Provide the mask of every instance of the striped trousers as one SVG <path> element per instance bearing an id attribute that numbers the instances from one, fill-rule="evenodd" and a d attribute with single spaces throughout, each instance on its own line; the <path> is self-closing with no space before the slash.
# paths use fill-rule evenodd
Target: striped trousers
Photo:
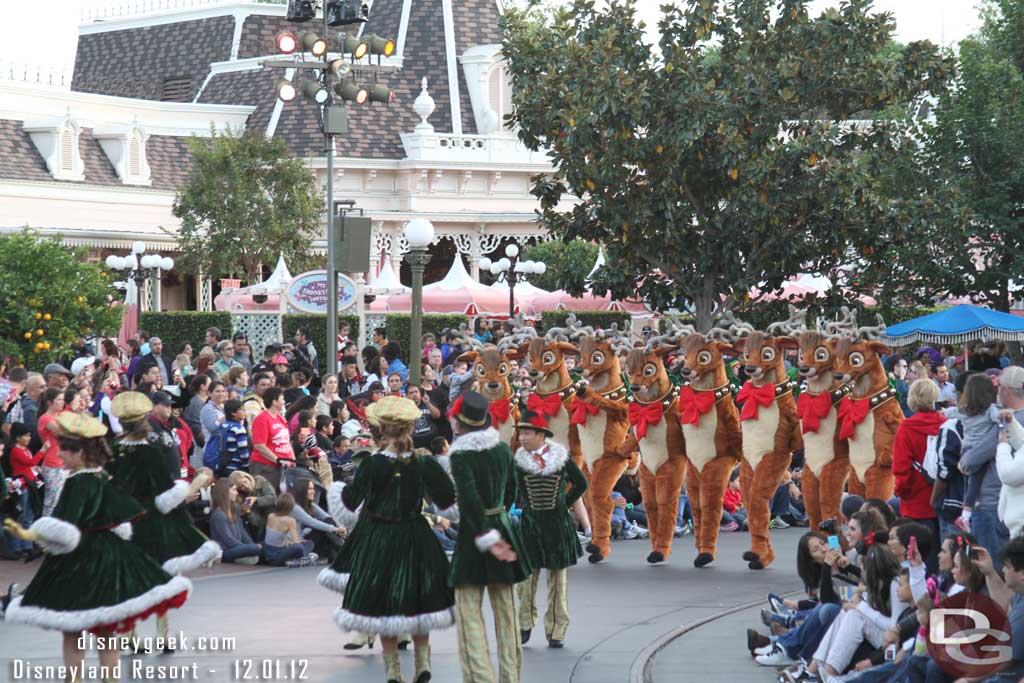
<path id="1" fill-rule="evenodd" d="M 567 595 L 567 569 L 547 570 L 548 598 L 544 621 L 545 633 L 548 640 L 564 640 L 569 624 L 569 615 Z M 538 610 L 536 604 L 536 599 L 540 578 L 540 570 L 535 570 L 531 577 L 515 586 L 519 600 L 519 620 L 521 630 L 533 630 L 538 620 Z"/>
<path id="2" fill-rule="evenodd" d="M 486 586 L 468 586 L 455 588 L 457 634 L 459 642 L 459 654 L 464 683 L 519 683 L 521 671 L 521 650 L 520 633 L 514 597 L 514 587 L 510 584 L 493 584 Z M 484 590 L 488 593 L 494 617 L 498 652 L 499 672 L 496 680 L 491 662 L 485 622 L 482 609 Z"/>

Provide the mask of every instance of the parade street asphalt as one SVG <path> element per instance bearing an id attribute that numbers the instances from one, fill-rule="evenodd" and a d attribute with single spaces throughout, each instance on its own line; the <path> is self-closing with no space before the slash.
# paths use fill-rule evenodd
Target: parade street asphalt
<path id="1" fill-rule="evenodd" d="M 541 624 L 523 650 L 523 683 L 658 683 L 700 681 L 774 681 L 774 671 L 754 665 L 745 647 L 745 628 L 759 626 L 758 614 L 768 592 L 793 593 L 800 588 L 795 571 L 795 547 L 803 529 L 772 532 L 778 560 L 760 573 L 748 570 L 740 558 L 750 542 L 747 533 L 722 534 L 718 560 L 708 568 L 694 569 L 693 536 L 676 539 L 675 552 L 669 563 L 652 568 L 644 560 L 651 548 L 646 540 L 616 541 L 610 559 L 594 567 L 584 560 L 569 573 L 571 624 L 563 650 L 548 649 Z M 258 680 L 305 680 L 314 683 L 384 683 L 379 643 L 370 651 L 345 652 L 341 646 L 350 638 L 335 627 L 331 615 L 342 599 L 315 583 L 319 568 L 247 568 L 228 565 L 193 573 L 194 591 L 184 609 L 171 612 L 170 633 L 184 632 L 187 647 L 197 647 L 201 637 L 223 640 L 206 644 L 230 648 L 225 651 L 191 649 L 170 655 L 125 656 L 121 659 L 123 680 L 190 680 L 213 681 Z M 0 681 L 12 681 L 17 667 L 61 664 L 60 635 L 36 628 L 0 623 Z M 432 634 L 434 682 L 461 681 L 454 628 Z M 37 565 L 1 562 L 0 582 L 27 581 Z M 413 676 L 412 650 L 401 656 L 406 681 Z M 142 623 L 139 636 L 154 636 L 154 620 Z M 543 581 L 537 603 L 545 605 Z M 493 655 L 493 632 L 488 628 Z M 94 654 L 86 662 L 97 663 Z"/>

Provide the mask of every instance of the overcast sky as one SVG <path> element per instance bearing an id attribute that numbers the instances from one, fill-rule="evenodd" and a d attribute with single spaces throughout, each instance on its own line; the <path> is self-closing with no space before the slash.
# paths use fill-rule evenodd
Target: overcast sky
<path id="1" fill-rule="evenodd" d="M 0 62 L 65 67 L 70 71 L 74 60 L 78 27 L 82 10 L 86 8 L 149 5 L 152 0 L 0 0 Z M 980 23 L 975 0 L 875 0 L 877 10 L 893 12 L 897 20 L 897 39 L 904 42 L 928 38 L 936 43 L 953 44 L 977 29 Z M 646 23 L 652 42 L 656 42 L 656 26 L 660 14 L 659 6 L 671 0 L 638 0 L 637 4 Z M 815 0 L 812 4 L 816 10 L 839 3 L 835 0 Z"/>

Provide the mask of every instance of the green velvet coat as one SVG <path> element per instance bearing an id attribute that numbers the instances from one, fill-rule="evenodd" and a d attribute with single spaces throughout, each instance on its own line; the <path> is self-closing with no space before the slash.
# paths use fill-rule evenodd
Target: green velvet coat
<path id="1" fill-rule="evenodd" d="M 220 545 L 209 539 L 193 525 L 184 504 L 189 484 L 183 480 L 174 481 L 167 470 L 162 449 L 157 443 L 121 440 L 116 446 L 113 472 L 114 482 L 141 504 L 147 514 L 134 525 L 133 541 L 152 557 L 162 564 L 165 570 L 173 574 L 183 573 L 216 561 L 221 555 Z"/>
<path id="2" fill-rule="evenodd" d="M 363 460 L 350 486 L 335 482 L 328 493 L 329 508 L 336 522 L 350 529 L 348 539 L 330 567 L 320 573 L 319 582 L 325 587 L 344 593 L 343 606 L 335 612 L 335 621 L 341 630 L 373 633 L 388 636 L 424 633 L 453 625 L 454 594 L 447 584 L 448 560 L 422 512 L 424 498 L 429 498 L 442 510 L 454 506 L 455 494 L 452 482 L 435 458 L 405 454 L 401 456 L 385 450 Z M 360 509 L 353 527 L 353 514 Z"/>
<path id="3" fill-rule="evenodd" d="M 515 456 L 518 500 L 522 510 L 520 529 L 525 552 L 534 570 L 544 569 L 559 570 L 574 565 L 583 552 L 576 530 L 576 524 L 570 513 L 571 506 L 586 492 L 587 481 L 579 467 L 574 463 L 565 447 L 548 440 L 543 469 L 528 451 L 520 447 Z"/>
<path id="4" fill-rule="evenodd" d="M 131 536 L 132 524 L 143 518 L 144 510 L 138 503 L 111 484 L 103 471 L 97 468 L 77 470 L 67 478 L 52 516 L 38 519 L 32 527 L 47 555 L 24 593 L 12 600 L 5 613 L 5 620 L 69 632 L 88 630 L 98 633 L 122 632 L 130 629 L 135 621 L 181 606 L 187 598 L 192 586 L 186 578 L 169 576 L 144 550 L 125 539 Z"/>
<path id="5" fill-rule="evenodd" d="M 516 498 L 516 477 L 511 450 L 508 445 L 501 441 L 498 431 L 492 428 L 459 436 L 452 445 L 450 452 L 451 473 L 454 478 L 459 508 L 459 532 L 453 557 L 450 579 L 452 585 L 457 588 L 461 586 L 518 583 L 531 576 L 531 564 L 524 551 L 518 528 L 513 524 L 507 511 Z M 496 540 L 505 540 L 519 556 L 515 562 L 501 562 L 486 551 Z"/>

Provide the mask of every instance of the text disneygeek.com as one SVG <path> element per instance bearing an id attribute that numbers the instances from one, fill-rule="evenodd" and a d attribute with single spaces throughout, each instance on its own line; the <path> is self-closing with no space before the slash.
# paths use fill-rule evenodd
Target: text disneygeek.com
<path id="1" fill-rule="evenodd" d="M 226 681 L 300 681 L 308 679 L 309 665 L 306 659 L 239 658 L 215 664 L 178 661 L 174 663 L 152 663 L 144 659 L 127 659 L 109 667 L 87 662 L 82 665 L 45 664 L 26 659 L 11 658 L 9 671 L 12 681 L 49 681 L 64 680 L 87 681 L 128 680 L 190 681 L 205 680 Z M 180 633 L 166 637 L 99 636 L 84 634 L 79 638 L 78 647 L 86 652 L 115 650 L 122 653 L 201 652 L 224 652 L 236 649 L 236 639 L 230 637 L 190 636 Z"/>

